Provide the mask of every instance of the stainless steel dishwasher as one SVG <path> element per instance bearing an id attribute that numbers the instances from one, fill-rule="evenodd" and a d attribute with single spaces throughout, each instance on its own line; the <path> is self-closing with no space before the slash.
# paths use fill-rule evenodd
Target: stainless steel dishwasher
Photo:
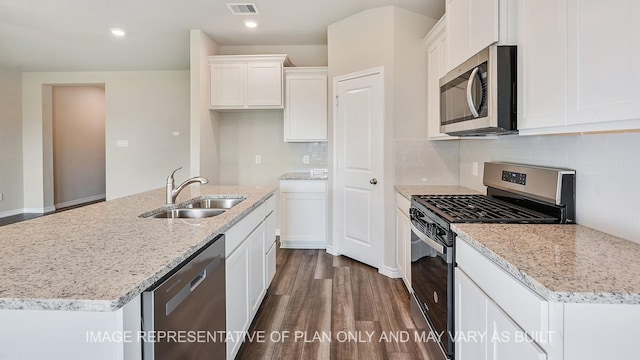
<path id="1" fill-rule="evenodd" d="M 150 290 L 143 292 L 142 299 L 143 328 L 145 336 L 143 344 L 143 359 L 148 360 L 163 360 L 186 359 L 192 360 L 207 359 L 226 359 L 226 349 L 224 338 L 226 319 L 225 284 L 225 239 L 223 233 L 203 250 L 196 254 L 169 277 Z"/>

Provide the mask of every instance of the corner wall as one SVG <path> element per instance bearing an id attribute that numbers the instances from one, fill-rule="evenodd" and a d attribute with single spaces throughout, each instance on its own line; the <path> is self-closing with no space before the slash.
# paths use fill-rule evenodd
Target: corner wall
<path id="1" fill-rule="evenodd" d="M 3 195 L 3 199 L 0 203 L 0 217 L 8 216 L 22 213 L 23 203 L 23 183 L 22 140 L 21 77 L 20 73 L 0 68 L 0 191 Z"/>
<path id="2" fill-rule="evenodd" d="M 437 21 L 393 6 L 387 6 L 364 11 L 328 26 L 328 52 L 329 80 L 331 85 L 334 77 L 381 66 L 384 67 L 384 143 L 382 144 L 384 153 L 383 199 L 382 217 L 384 221 L 382 232 L 382 263 L 379 268 L 387 274 L 397 269 L 395 258 L 395 193 L 394 186 L 398 181 L 397 171 L 394 163 L 397 158 L 396 142 L 418 139 L 428 145 L 427 136 L 426 111 L 427 86 L 426 75 L 426 46 L 421 41 L 428 31 Z M 330 139 L 333 139 L 333 101 L 330 101 L 329 118 Z M 329 245 L 334 246 L 332 235 L 341 229 L 332 229 Z M 334 99 L 333 86 L 329 85 L 329 99 Z M 447 163 L 455 160 L 456 165 L 450 167 L 457 170 L 457 157 L 453 159 L 447 158 Z M 333 216 L 329 216 L 330 230 L 334 225 Z M 330 156 L 330 168 L 333 169 L 334 159 Z M 439 167 L 430 171 L 440 171 L 443 167 Z M 334 207 L 331 199 L 329 206 Z M 330 148 L 335 147 L 331 141 Z M 335 190 L 330 186 L 331 193 Z"/>
<path id="3" fill-rule="evenodd" d="M 189 171 L 189 71 L 160 71 L 132 72 L 78 72 L 26 73 L 22 74 L 23 162 L 30 165 L 23 168 L 24 207 L 33 213 L 53 206 L 52 174 L 51 120 L 43 111 L 43 96 L 52 85 L 87 84 L 105 84 L 106 116 L 105 120 L 106 134 L 106 196 L 108 200 L 162 187 L 169 172 L 180 164 L 186 168 L 177 177 L 177 181 L 187 179 Z M 128 147 L 116 147 L 117 140 L 128 140 Z"/>
<path id="4" fill-rule="evenodd" d="M 52 94 L 53 100 L 53 124 L 52 128 L 53 138 L 54 204 L 56 208 L 62 208 L 105 198 L 105 92 L 102 86 L 54 86 Z"/>

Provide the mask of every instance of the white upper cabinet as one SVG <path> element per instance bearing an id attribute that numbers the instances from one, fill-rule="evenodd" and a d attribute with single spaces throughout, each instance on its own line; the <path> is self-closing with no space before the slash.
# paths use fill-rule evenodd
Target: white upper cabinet
<path id="1" fill-rule="evenodd" d="M 640 3 L 634 0 L 623 0 L 612 2 L 569 0 L 554 1 L 550 0 L 529 1 L 518 0 L 518 59 L 519 125 L 520 133 L 524 135 L 576 132 L 610 131 L 640 128 L 640 89 L 637 85 L 640 80 L 640 68 L 637 64 L 640 57 L 640 29 L 636 20 L 640 15 Z"/>
<path id="2" fill-rule="evenodd" d="M 327 67 L 292 67 L 284 69 L 285 77 L 285 98 L 284 121 L 284 142 L 304 142 L 327 141 Z"/>
<path id="3" fill-rule="evenodd" d="M 453 69 L 480 51 L 492 44 L 513 45 L 516 39 L 516 29 L 515 25 L 516 15 L 515 1 L 510 0 L 446 0 L 446 37 L 448 42 L 446 71 Z"/>
<path id="4" fill-rule="evenodd" d="M 225 56 L 212 56 L 208 58 L 210 66 L 210 101 L 211 109 L 283 109 L 283 66 L 289 63 L 285 55 L 259 55 Z"/>
<path id="5" fill-rule="evenodd" d="M 518 49 L 517 59 L 518 127 L 521 133 L 523 129 L 561 125 L 566 115 L 566 92 L 567 88 L 566 77 L 567 45 L 566 33 L 567 29 L 566 18 L 567 14 L 566 1 L 548 0 L 539 0 L 535 1 L 519 0 L 518 7 Z"/>
<path id="6" fill-rule="evenodd" d="M 640 15 L 640 4 L 637 0 L 599 1 L 569 0 L 568 5 L 568 86 L 568 124 L 574 124 L 633 119 L 640 118 L 640 33 L 638 19 Z"/>
<path id="7" fill-rule="evenodd" d="M 428 136 L 430 140 L 440 140 L 457 139 L 457 137 L 450 136 L 440 131 L 440 94 L 439 79 L 446 74 L 447 58 L 447 43 L 445 27 L 446 21 L 446 14 L 434 26 L 425 37 L 424 41 L 427 47 L 427 91 L 428 95 L 427 100 L 428 107 L 427 111 L 428 131 Z"/>

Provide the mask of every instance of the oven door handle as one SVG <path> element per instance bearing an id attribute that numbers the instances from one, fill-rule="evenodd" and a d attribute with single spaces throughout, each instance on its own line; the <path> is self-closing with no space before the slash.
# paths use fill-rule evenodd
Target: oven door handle
<path id="1" fill-rule="evenodd" d="M 415 225 L 411 224 L 411 228 L 414 234 L 421 240 L 434 249 L 439 253 L 442 255 L 445 255 L 444 248 L 444 246 L 430 238 L 416 227 Z"/>

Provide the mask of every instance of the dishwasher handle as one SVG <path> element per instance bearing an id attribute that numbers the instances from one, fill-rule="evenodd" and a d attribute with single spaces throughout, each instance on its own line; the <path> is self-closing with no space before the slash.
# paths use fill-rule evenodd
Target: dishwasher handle
<path id="1" fill-rule="evenodd" d="M 221 261 L 221 257 L 217 257 L 187 285 L 184 286 L 175 296 L 168 300 L 165 306 L 165 313 L 167 317 L 182 303 L 188 298 L 191 294 L 206 278 L 208 272 L 210 272 L 220 265 Z"/>

